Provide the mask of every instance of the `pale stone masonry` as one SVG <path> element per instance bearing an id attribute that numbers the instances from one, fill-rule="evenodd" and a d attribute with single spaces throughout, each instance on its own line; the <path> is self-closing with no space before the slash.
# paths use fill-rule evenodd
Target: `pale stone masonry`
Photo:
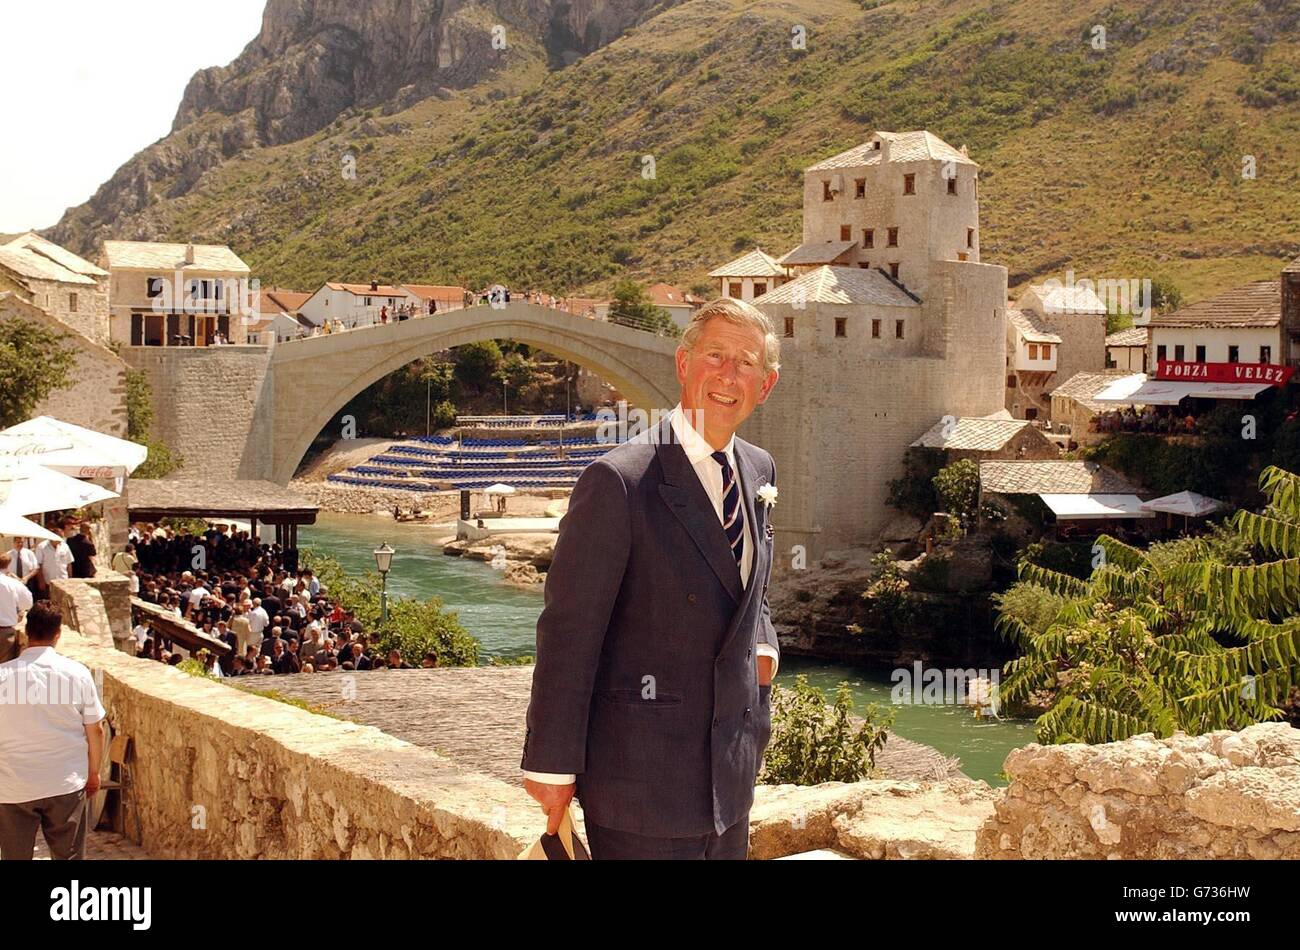
<path id="1" fill-rule="evenodd" d="M 33 304 L 95 343 L 105 346 L 109 340 L 108 275 L 106 271 L 30 231 L 0 246 L 0 290 L 17 290 Z"/>
<path id="2" fill-rule="evenodd" d="M 1012 782 L 995 805 L 995 814 L 978 832 L 976 858 L 1015 859 L 1300 859 L 1300 731 L 1284 723 L 1252 724 L 1241 732 L 1219 731 L 1193 737 L 1181 733 L 1164 740 L 1148 734 L 1104 745 L 1032 745 L 1012 751 L 1004 764 Z"/>
<path id="3" fill-rule="evenodd" d="M 248 327 L 257 320 L 249 268 L 230 248 L 220 245 L 184 244 L 156 242 L 104 241 L 103 260 L 109 272 L 110 331 L 112 340 L 124 346 L 173 346 L 179 336 L 189 337 L 192 346 L 210 346 L 219 335 L 231 344 L 248 342 Z"/>

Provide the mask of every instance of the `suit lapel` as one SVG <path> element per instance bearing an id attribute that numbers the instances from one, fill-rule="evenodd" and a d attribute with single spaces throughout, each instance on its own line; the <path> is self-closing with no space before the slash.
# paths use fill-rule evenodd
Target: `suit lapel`
<path id="1" fill-rule="evenodd" d="M 658 431 L 657 453 L 665 481 L 658 488 L 666 504 L 688 533 L 733 600 L 739 603 L 744 593 L 737 564 L 710 499 L 680 444 L 673 437 L 670 421 L 665 420 Z"/>

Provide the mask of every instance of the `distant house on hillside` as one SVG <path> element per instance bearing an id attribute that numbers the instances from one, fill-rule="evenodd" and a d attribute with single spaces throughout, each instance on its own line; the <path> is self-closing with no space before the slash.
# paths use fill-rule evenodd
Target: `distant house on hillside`
<path id="1" fill-rule="evenodd" d="M 789 278 L 785 269 L 772 257 L 759 248 L 755 249 L 711 271 L 708 276 L 718 281 L 719 295 L 750 302 L 786 282 Z"/>
<path id="2" fill-rule="evenodd" d="M 460 286 L 412 284 L 401 284 L 399 289 L 405 292 L 408 302 L 414 302 L 421 314 L 439 313 L 464 307 L 466 289 Z"/>
<path id="3" fill-rule="evenodd" d="M 1060 451 L 1039 429 L 1024 419 L 997 419 L 962 417 L 947 417 L 940 420 L 911 444 L 910 448 L 927 448 L 942 450 L 949 461 L 966 458 L 977 460 L 994 459 L 1003 460 L 1026 459 L 1038 460 L 1059 458 Z"/>
<path id="4" fill-rule="evenodd" d="M 683 328 L 689 323 L 694 312 L 704 301 L 669 284 L 660 282 L 647 287 L 645 293 L 650 302 L 660 309 L 666 312 L 679 328 Z"/>
<path id="5" fill-rule="evenodd" d="M 1007 352 L 1006 407 L 1014 417 L 1035 420 L 1052 420 L 1052 408 L 1049 393 L 1063 382 L 1082 372 L 1101 372 L 1106 366 L 1106 305 L 1087 285 L 1058 286 L 1051 284 L 1036 284 L 1029 286 L 1007 310 Z"/>
<path id="6" fill-rule="evenodd" d="M 1147 357 L 1146 353 L 1149 335 L 1147 326 L 1134 326 L 1110 334 L 1105 338 L 1107 360 L 1106 367 L 1136 372 L 1147 372 Z"/>
<path id="7" fill-rule="evenodd" d="M 285 342 L 310 334 L 314 327 L 300 312 L 303 304 L 310 298 L 311 294 L 279 289 L 263 289 L 261 293 L 259 305 L 260 318 L 249 326 L 248 333 L 250 341 L 264 342 L 263 334 L 270 330 L 273 334 L 275 342 Z"/>
<path id="8" fill-rule="evenodd" d="M 410 301 L 405 290 L 398 286 L 381 284 L 373 280 L 367 284 L 336 282 L 325 282 L 302 306 L 300 312 L 315 326 L 321 326 L 327 321 L 341 321 L 345 328 L 370 325 L 381 321 L 381 311 L 386 308 L 390 318 L 397 305 Z"/>
<path id="9" fill-rule="evenodd" d="M 107 271 L 30 231 L 0 246 L 0 290 L 16 291 L 35 305 L 97 343 L 106 344 L 110 336 L 108 275 Z"/>
<path id="10" fill-rule="evenodd" d="M 105 241 L 104 262 L 109 274 L 110 336 L 117 343 L 134 346 L 210 345 L 219 338 L 238 345 L 247 342 L 247 324 L 253 316 L 249 284 L 250 268 L 228 246 L 155 242 Z"/>

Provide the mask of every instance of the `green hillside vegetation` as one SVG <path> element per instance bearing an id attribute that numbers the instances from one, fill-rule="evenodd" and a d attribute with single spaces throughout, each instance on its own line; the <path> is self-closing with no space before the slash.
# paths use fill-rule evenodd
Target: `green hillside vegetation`
<path id="1" fill-rule="evenodd" d="M 555 292 L 607 292 L 623 277 L 696 286 L 712 268 L 756 244 L 780 254 L 801 240 L 801 168 L 862 141 L 874 129 L 928 128 L 981 163 L 982 259 L 1009 267 L 1012 288 L 1034 277 L 1160 277 L 1173 282 L 1189 302 L 1238 283 L 1275 275 L 1280 261 L 1300 252 L 1300 7 L 1295 0 L 1159 0 L 1134 10 L 1107 3 L 819 0 L 691 0 L 666 11 L 567 69 L 547 73 L 540 48 L 520 50 L 515 68 L 488 87 L 425 102 L 390 116 L 353 114 L 300 142 L 245 153 L 208 171 L 193 191 L 144 211 L 157 238 L 200 237 L 232 244 L 266 284 L 311 290 L 326 278 L 404 280 L 541 288 Z M 355 181 L 339 173 L 343 154 L 357 156 Z M 1093 49 L 1093 25 L 1106 26 L 1106 50 Z M 806 27 L 806 50 L 791 48 L 794 26 Z M 1241 177 L 1246 155 L 1254 156 L 1257 178 Z M 124 237 L 141 221 L 121 221 Z"/>

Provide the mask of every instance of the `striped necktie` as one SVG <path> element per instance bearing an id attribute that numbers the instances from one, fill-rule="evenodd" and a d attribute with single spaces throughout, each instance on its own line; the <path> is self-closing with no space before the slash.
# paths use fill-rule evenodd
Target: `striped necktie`
<path id="1" fill-rule="evenodd" d="M 723 527 L 738 567 L 741 565 L 744 551 L 744 523 L 741 514 L 739 487 L 725 452 L 716 450 L 711 457 L 721 466 L 723 486 Z"/>

